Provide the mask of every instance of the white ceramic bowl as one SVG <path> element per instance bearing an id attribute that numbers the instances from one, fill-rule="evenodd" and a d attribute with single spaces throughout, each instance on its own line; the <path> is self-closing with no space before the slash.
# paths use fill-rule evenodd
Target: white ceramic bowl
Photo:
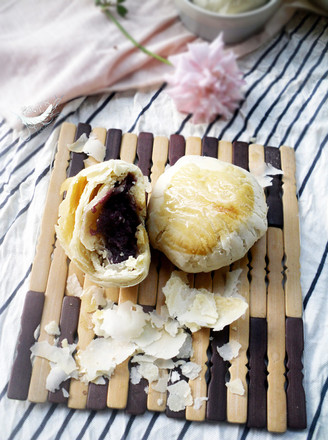
<path id="1" fill-rule="evenodd" d="M 248 12 L 236 14 L 220 14 L 198 7 L 189 0 L 174 0 L 182 21 L 189 30 L 202 38 L 210 41 L 214 39 L 222 32 L 225 43 L 235 43 L 243 41 L 260 30 L 269 19 L 278 9 L 281 0 L 271 0 L 263 6 Z"/>
<path id="2" fill-rule="evenodd" d="M 314 3 L 318 6 L 323 8 L 324 10 L 328 11 L 328 0 L 312 0 L 312 3 Z"/>

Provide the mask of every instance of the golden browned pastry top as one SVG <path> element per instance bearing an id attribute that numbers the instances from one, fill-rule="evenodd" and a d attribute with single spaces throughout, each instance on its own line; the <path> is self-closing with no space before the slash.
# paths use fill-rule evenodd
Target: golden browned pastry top
<path id="1" fill-rule="evenodd" d="M 239 167 L 207 157 L 187 156 L 180 160 L 160 177 L 153 191 L 150 201 L 148 213 L 148 230 L 151 244 L 165 253 L 172 262 L 182 270 L 193 272 L 209 271 L 228 264 L 243 256 L 249 248 L 265 231 L 267 227 L 266 218 L 267 209 L 263 190 L 252 175 Z"/>

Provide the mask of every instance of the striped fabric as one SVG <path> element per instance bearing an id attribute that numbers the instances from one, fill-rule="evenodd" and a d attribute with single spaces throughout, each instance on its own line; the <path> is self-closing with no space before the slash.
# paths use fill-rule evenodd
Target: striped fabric
<path id="1" fill-rule="evenodd" d="M 28 283 L 55 151 L 55 144 L 62 121 L 90 123 L 93 127 L 120 128 L 124 132 L 138 133 L 144 131 L 166 136 L 176 133 L 186 136 L 212 136 L 229 141 L 237 140 L 274 146 L 287 145 L 295 148 L 297 167 L 296 175 L 301 227 L 301 281 L 303 294 L 305 343 L 304 360 L 304 384 L 307 401 L 307 430 L 285 433 L 283 439 L 328 439 L 328 327 L 327 323 L 328 309 L 328 266 L 327 262 L 328 244 L 328 132 L 327 128 L 328 114 L 328 20 L 319 16 L 298 12 L 282 31 L 268 45 L 239 61 L 246 81 L 246 99 L 230 120 L 217 119 L 209 125 L 192 125 L 189 120 L 191 116 L 178 114 L 163 85 L 154 90 L 110 94 L 77 99 L 67 104 L 48 126 L 36 131 L 25 129 L 24 136 L 18 137 L 5 121 L 0 119 L 0 201 L 1 211 L 0 244 L 1 278 L 0 301 L 0 403 L 1 439 L 59 440 L 142 439 L 184 439 L 193 440 L 206 439 L 235 440 L 278 439 L 282 436 L 225 423 L 200 424 L 170 419 L 160 413 L 146 413 L 141 416 L 130 416 L 120 411 L 80 411 L 50 404 L 41 405 L 7 399 L 6 394 L 23 305 Z"/>

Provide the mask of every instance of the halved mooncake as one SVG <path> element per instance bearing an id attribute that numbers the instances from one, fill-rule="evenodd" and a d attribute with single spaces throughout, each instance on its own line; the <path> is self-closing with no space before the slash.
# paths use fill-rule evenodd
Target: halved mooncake
<path id="1" fill-rule="evenodd" d="M 116 286 L 125 287 L 138 284 L 147 276 L 150 262 L 150 254 L 148 236 L 145 228 L 146 206 L 146 182 L 141 170 L 135 165 L 119 160 L 110 160 L 89 167 L 83 170 L 74 177 L 67 180 L 63 188 L 67 193 L 59 208 L 59 219 L 56 228 L 57 237 L 66 254 L 92 281 L 101 286 L 106 287 Z"/>

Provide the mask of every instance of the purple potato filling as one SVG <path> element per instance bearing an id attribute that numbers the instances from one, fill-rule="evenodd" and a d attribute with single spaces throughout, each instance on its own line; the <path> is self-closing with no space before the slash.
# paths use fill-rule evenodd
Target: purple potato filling
<path id="1" fill-rule="evenodd" d="M 114 264 L 122 262 L 126 260 L 131 256 L 136 257 L 138 249 L 137 245 L 136 232 L 137 227 L 140 223 L 135 204 L 129 192 L 135 181 L 133 176 L 130 172 L 121 183 L 117 183 L 114 187 L 104 198 L 102 205 L 101 212 L 97 220 L 97 226 L 96 233 L 101 234 L 105 242 L 106 249 L 108 250 L 108 256 L 109 262 Z"/>

